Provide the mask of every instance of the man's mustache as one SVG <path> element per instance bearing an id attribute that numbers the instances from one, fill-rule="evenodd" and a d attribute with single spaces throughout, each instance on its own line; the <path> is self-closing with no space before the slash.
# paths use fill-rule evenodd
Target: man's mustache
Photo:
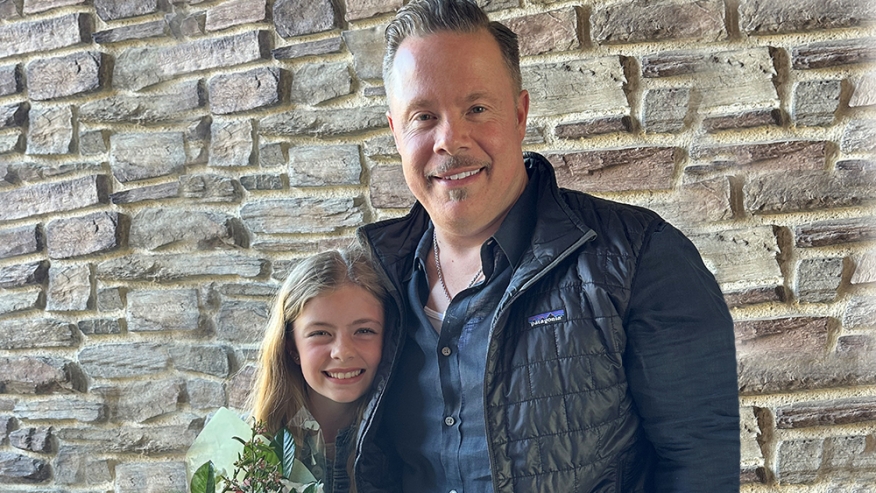
<path id="1" fill-rule="evenodd" d="M 429 173 L 430 176 L 449 174 L 456 170 L 477 168 L 490 168 L 491 162 L 478 160 L 467 156 L 451 156 L 443 159 L 437 168 L 430 172 Z"/>

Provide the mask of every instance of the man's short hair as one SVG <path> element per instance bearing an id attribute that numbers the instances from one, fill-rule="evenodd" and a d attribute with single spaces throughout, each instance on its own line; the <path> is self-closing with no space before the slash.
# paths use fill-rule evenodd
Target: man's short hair
<path id="1" fill-rule="evenodd" d="M 517 93 L 522 89 L 522 79 L 519 64 L 519 48 L 516 34 L 507 27 L 496 21 L 490 21 L 486 13 L 472 0 L 412 0 L 409 4 L 399 9 L 394 20 L 389 24 L 385 31 L 386 48 L 383 63 L 383 74 L 384 84 L 388 89 L 394 59 L 399 46 L 409 36 L 422 37 L 440 32 L 473 33 L 485 28 L 497 42 Z"/>

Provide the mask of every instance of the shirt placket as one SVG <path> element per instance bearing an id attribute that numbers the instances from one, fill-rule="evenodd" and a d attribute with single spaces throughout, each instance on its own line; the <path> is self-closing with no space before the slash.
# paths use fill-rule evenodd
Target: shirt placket
<path id="1" fill-rule="evenodd" d="M 454 491 L 462 491 L 463 480 L 459 454 L 462 445 L 461 422 L 462 408 L 461 410 L 462 381 L 460 373 L 460 362 L 457 351 L 460 333 L 465 320 L 462 316 L 466 313 L 469 302 L 467 298 L 456 297 L 447 309 L 437 345 L 439 374 L 441 382 L 442 396 L 444 403 L 442 437 L 442 462 L 446 479 L 459 485 Z"/>

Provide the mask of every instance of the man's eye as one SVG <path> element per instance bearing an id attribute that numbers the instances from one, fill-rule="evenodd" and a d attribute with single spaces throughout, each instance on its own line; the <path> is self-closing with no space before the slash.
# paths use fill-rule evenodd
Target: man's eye
<path id="1" fill-rule="evenodd" d="M 482 106 L 474 106 L 471 111 L 474 113 L 481 113 L 486 111 L 486 108 Z"/>
<path id="2" fill-rule="evenodd" d="M 419 114 L 415 116 L 414 120 L 417 121 L 427 121 L 431 119 L 431 115 L 425 114 Z"/>

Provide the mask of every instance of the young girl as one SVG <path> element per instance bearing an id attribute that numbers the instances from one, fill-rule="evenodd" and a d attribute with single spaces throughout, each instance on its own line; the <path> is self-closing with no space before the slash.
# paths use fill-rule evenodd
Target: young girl
<path id="1" fill-rule="evenodd" d="M 323 252 L 303 260 L 294 267 L 277 295 L 262 345 L 252 400 L 253 418 L 264 422 L 271 434 L 286 426 L 292 433 L 298 446 L 296 455 L 324 485 L 324 493 L 349 492 L 355 437 L 362 406 L 380 363 L 384 330 L 383 301 L 386 294 L 377 274 L 361 250 L 352 249 Z"/>

